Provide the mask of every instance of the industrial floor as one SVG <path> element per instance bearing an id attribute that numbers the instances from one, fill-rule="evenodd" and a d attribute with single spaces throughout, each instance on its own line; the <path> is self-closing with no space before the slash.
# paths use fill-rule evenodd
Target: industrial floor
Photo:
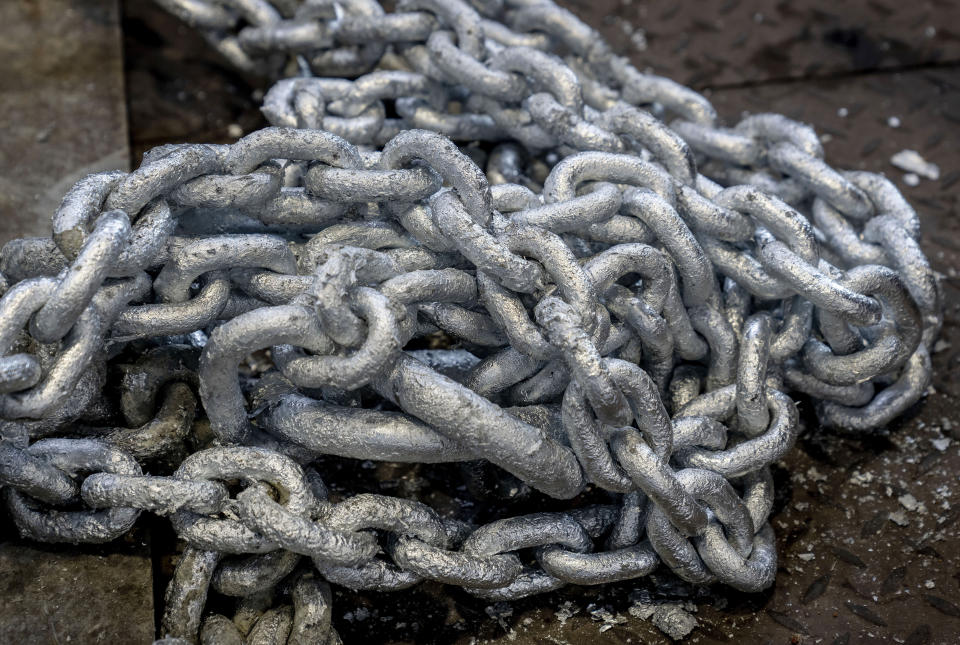
<path id="1" fill-rule="evenodd" d="M 927 397 L 884 433 L 865 439 L 840 438 L 820 432 L 810 418 L 794 452 L 774 469 L 778 493 L 774 523 L 781 558 L 775 587 L 763 594 L 747 595 L 724 588 L 695 589 L 660 571 L 648 579 L 599 588 L 575 587 L 514 603 L 490 605 L 454 588 L 428 584 L 394 595 L 335 591 L 333 623 L 346 643 L 670 643 L 642 610 L 652 603 L 678 603 L 697 618 L 698 626 L 685 643 L 960 643 L 960 175 L 960 2 L 875 0 L 568 0 L 562 3 L 596 28 L 635 63 L 705 91 L 728 124 L 747 112 L 775 111 L 812 124 L 822 135 L 827 158 L 836 167 L 882 172 L 896 182 L 921 215 L 924 248 L 942 279 L 946 308 L 942 339 L 933 350 L 934 382 Z M 77 178 L 98 170 L 136 167 L 144 150 L 169 142 L 229 142 L 265 123 L 257 107 L 268 82 L 236 74 L 190 29 L 144 0 L 6 0 L 0 8 L 0 241 L 23 235 L 49 235 L 49 219 L 61 196 Z M 21 541 L 0 510 L 0 643 L 150 643 L 175 555 L 173 534 L 163 520 L 145 516 L 125 539 L 98 548 L 38 546 Z M 371 476 L 340 462 L 329 466 L 371 490 L 415 486 L 422 472 L 382 466 Z M 941 179 L 909 186 L 889 158 L 902 149 L 912 149 L 940 166 Z"/>

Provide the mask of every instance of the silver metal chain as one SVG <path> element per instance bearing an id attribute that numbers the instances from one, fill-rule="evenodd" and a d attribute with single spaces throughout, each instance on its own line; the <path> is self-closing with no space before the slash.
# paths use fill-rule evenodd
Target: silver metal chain
<path id="1" fill-rule="evenodd" d="M 187 546 L 167 594 L 162 635 L 194 642 L 340 642 L 330 625 L 330 582 L 354 589 L 400 590 L 427 579 L 461 586 L 481 598 L 510 600 L 573 584 L 592 585 L 645 576 L 662 563 L 686 581 L 759 591 L 773 583 L 776 569 L 770 466 L 790 451 L 801 425 L 792 393 L 813 399 L 820 424 L 840 432 L 875 432 L 920 399 L 930 384 L 930 348 L 943 322 L 937 281 L 919 245 L 919 218 L 893 185 L 881 175 L 832 169 L 812 128 L 777 114 L 750 115 L 732 128 L 721 127 L 708 100 L 685 86 L 636 70 L 575 16 L 545 0 L 401 0 L 393 14 L 371 0 L 156 0 L 199 30 L 238 67 L 279 76 L 292 63 L 301 71 L 268 91 L 262 111 L 273 125 L 227 145 L 175 145 L 151 150 L 136 171 L 94 174 L 77 183 L 54 214 L 52 237 L 15 240 L 0 255 L 4 294 L 0 302 L 0 482 L 9 513 L 23 535 L 44 542 L 106 542 L 128 532 L 142 510 L 168 516 Z M 406 463 L 489 462 L 509 481 L 561 500 L 603 489 L 612 503 L 499 519 L 479 527 L 410 499 L 361 493 L 332 502 L 315 463 L 322 455 Z M 203 616 L 208 589 L 239 598 L 237 617 Z M 271 589 L 284 601 L 273 609 L 262 598 Z M 426 339 L 440 340 L 438 349 L 411 350 Z"/>

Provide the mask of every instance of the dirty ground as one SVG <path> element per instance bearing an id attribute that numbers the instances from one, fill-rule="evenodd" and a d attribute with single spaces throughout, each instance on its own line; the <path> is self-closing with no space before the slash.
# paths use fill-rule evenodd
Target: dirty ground
<path id="1" fill-rule="evenodd" d="M 921 213 L 924 249 L 942 278 L 946 308 L 942 339 L 934 349 L 934 384 L 928 397 L 880 436 L 848 440 L 820 433 L 802 400 L 807 425 L 795 451 L 774 469 L 778 493 L 774 521 L 781 564 L 774 589 L 749 596 L 726 588 L 695 589 L 661 573 L 644 580 L 597 588 L 571 588 L 518 602 L 491 605 L 452 588 L 427 584 L 397 595 L 335 591 L 334 624 L 346 643 L 664 643 L 694 617 L 696 626 L 685 643 L 956 643 L 960 637 L 960 304 L 960 3 L 944 0 L 905 3 L 892 0 L 762 2 L 758 0 L 568 0 L 564 3 L 639 64 L 706 92 L 728 123 L 745 112 L 774 111 L 814 124 L 833 165 L 887 173 Z M 145 1 L 34 0 L 2 4 L 4 25 L 21 24 L 0 46 L 0 114 L 11 124 L 0 144 L 0 234 L 4 238 L 43 233 L 56 200 L 77 175 L 106 167 L 136 166 L 144 150 L 167 142 L 226 142 L 265 124 L 257 109 L 266 82 L 236 74 L 191 30 Z M 158 610 L 175 555 L 173 534 L 164 522 L 146 517 L 123 542 L 96 548 L 62 549 L 24 544 L 0 521 L 0 642 L 97 642 L 150 642 L 148 617 Z M 332 459 L 325 466 L 346 488 L 417 495 L 443 478 L 443 468 L 393 468 Z M 890 164 L 891 157 L 908 148 L 940 166 L 940 179 L 914 178 Z M 522 514 L 541 500 L 519 500 L 511 510 Z M 452 500 L 438 493 L 424 499 L 440 508 Z"/>

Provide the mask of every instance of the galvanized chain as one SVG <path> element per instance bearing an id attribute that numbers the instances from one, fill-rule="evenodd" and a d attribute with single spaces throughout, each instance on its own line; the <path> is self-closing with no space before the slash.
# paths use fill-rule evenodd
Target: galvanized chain
<path id="1" fill-rule="evenodd" d="M 168 516 L 187 546 L 167 595 L 164 636 L 201 642 L 340 642 L 330 625 L 330 582 L 355 589 L 400 590 L 427 579 L 461 586 L 482 598 L 510 600 L 575 584 L 599 584 L 644 576 L 663 563 L 685 580 L 758 591 L 772 584 L 776 570 L 770 467 L 792 447 L 801 425 L 790 391 L 813 398 L 820 423 L 844 432 L 873 431 L 918 401 L 930 384 L 929 348 L 942 322 L 938 284 L 920 248 L 918 216 L 890 182 L 878 175 L 831 169 L 813 130 L 777 114 L 755 115 L 724 129 L 706 98 L 667 79 L 638 72 L 575 16 L 546 1 L 402 0 L 391 14 L 372 1 L 157 0 L 200 30 L 239 67 L 278 75 L 293 55 L 303 75 L 281 81 L 266 95 L 263 110 L 273 125 L 227 145 L 175 145 L 151 150 L 137 171 L 91 174 L 70 190 L 54 217 L 52 237 L 14 240 L 0 253 L 0 481 L 9 512 L 23 535 L 46 542 L 106 542 L 130 530 L 142 510 Z M 613 504 L 498 519 L 478 527 L 409 499 L 361 493 L 332 503 L 314 463 L 323 455 L 406 463 L 489 462 L 503 470 L 502 480 L 565 500 L 591 489 L 607 491 Z M 203 616 L 208 590 L 240 599 L 236 617 Z M 411 350 L 428 337 L 446 339 L 442 349 Z"/>

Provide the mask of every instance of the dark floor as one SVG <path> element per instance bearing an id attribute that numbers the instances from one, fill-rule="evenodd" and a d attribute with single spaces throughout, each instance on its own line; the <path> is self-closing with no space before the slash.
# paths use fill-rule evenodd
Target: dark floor
<path id="1" fill-rule="evenodd" d="M 895 180 L 922 216 L 925 249 L 942 277 L 947 307 L 943 336 L 934 353 L 935 379 L 929 396 L 884 436 L 861 441 L 825 436 L 810 426 L 789 458 L 776 467 L 779 511 L 774 518 L 781 558 L 776 587 L 753 597 L 720 588 L 695 591 L 664 576 L 597 589 L 575 588 L 507 605 L 490 606 L 457 590 L 431 584 L 397 595 L 336 593 L 334 623 L 347 643 L 514 641 L 518 643 L 669 643 L 651 623 L 630 613 L 638 601 L 693 601 L 699 626 L 686 642 L 785 643 L 960 643 L 960 358 L 960 220 L 960 3 L 939 0 L 922 2 L 815 0 L 778 1 L 568 0 L 565 4 L 641 65 L 707 92 L 726 122 L 735 122 L 743 112 L 776 111 L 812 123 L 823 136 L 828 160 L 835 166 L 884 172 Z M 81 168 L 120 150 L 136 165 L 146 148 L 173 141 L 227 141 L 264 123 L 257 109 L 265 83 L 233 73 L 191 30 L 144 1 L 124 2 L 120 25 L 106 0 L 18 0 L 0 5 L 0 19 L 31 25 L 34 37 L 0 43 L 0 113 L 20 126 L 0 140 L 0 207 L 5 228 L 19 215 L 17 235 L 32 225 L 42 234 L 51 194 Z M 98 633 L 104 642 L 148 640 L 126 620 L 101 613 L 94 628 L 78 619 L 68 574 L 33 581 L 23 547 L 12 537 L 0 547 L 0 597 L 13 600 L 0 609 L 0 643 L 30 634 L 35 642 L 91 641 Z M 122 554 L 130 578 L 124 606 L 158 603 L 170 559 L 169 541 L 148 537 L 158 522 L 147 520 L 126 542 L 103 550 L 81 550 L 84 565 L 63 564 L 62 573 L 99 563 L 110 576 L 110 553 Z M 908 187 L 888 159 L 904 148 L 915 149 L 942 168 L 941 179 Z M 81 18 L 104 33 L 96 36 L 96 52 L 67 26 Z M 94 584 L 81 592 L 102 606 L 121 601 Z M 54 116 L 31 107 L 58 108 L 66 96 L 70 106 Z M 123 35 L 123 59 L 111 43 L 110 32 Z M 125 113 L 117 97 L 127 96 Z"/>

